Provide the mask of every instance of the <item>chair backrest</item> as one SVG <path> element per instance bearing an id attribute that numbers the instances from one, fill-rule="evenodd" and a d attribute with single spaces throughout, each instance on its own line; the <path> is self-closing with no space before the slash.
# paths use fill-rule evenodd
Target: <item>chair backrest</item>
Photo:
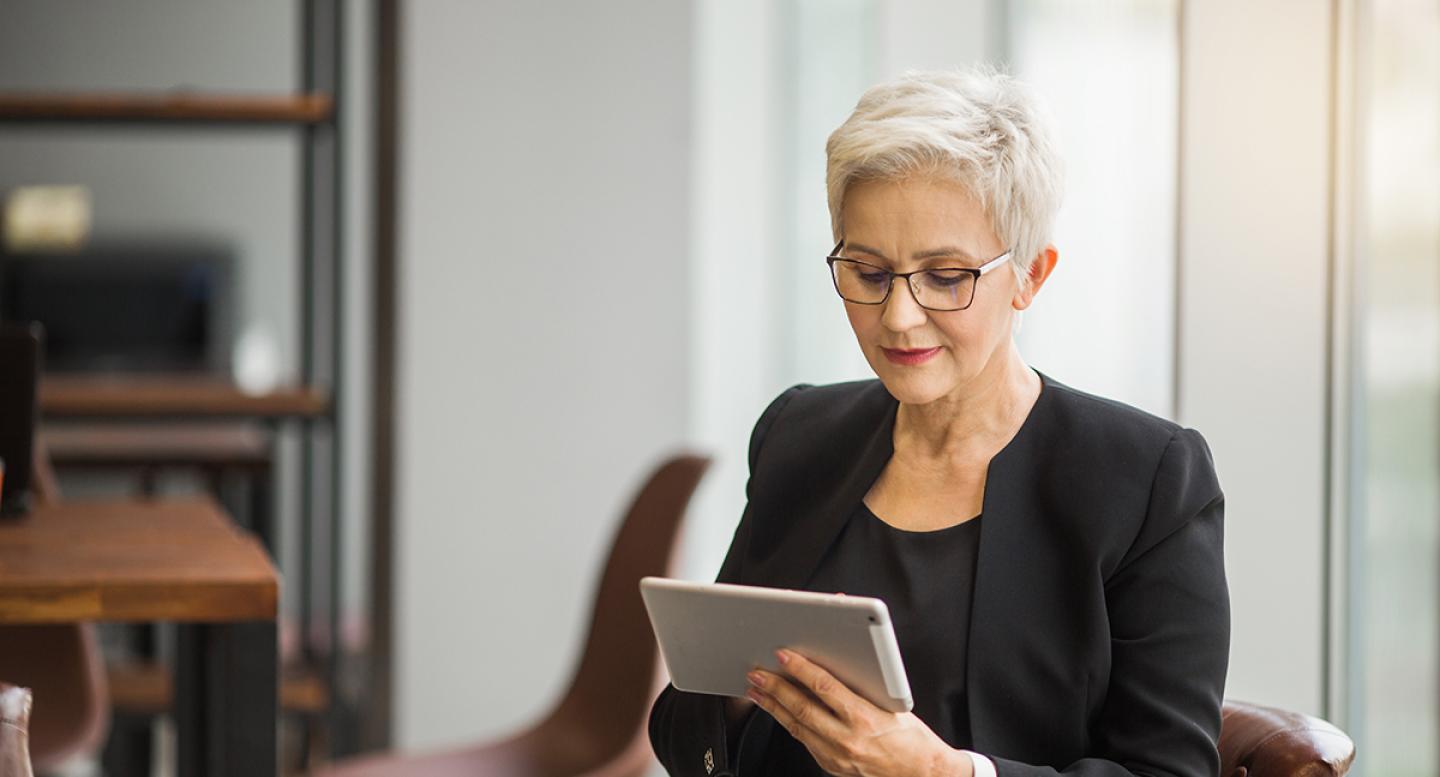
<path id="1" fill-rule="evenodd" d="M 28 748 L 28 729 L 32 698 L 30 690 L 0 682 L 0 777 L 33 777 Z"/>
<path id="2" fill-rule="evenodd" d="M 94 628 L 91 624 L 38 624 L 0 626 L 0 674 L 33 689 L 38 703 L 29 725 L 29 752 L 37 768 L 44 769 L 59 765 L 78 755 L 95 753 L 103 745 L 109 722 L 107 686 Z"/>
<path id="3" fill-rule="evenodd" d="M 594 601 L 589 629 L 582 657 L 565 697 L 538 729 L 571 737 L 583 736 L 598 755 L 610 755 L 631 745 L 637 731 L 643 733 L 660 672 L 658 651 L 638 587 L 641 577 L 670 574 L 679 531 L 688 504 L 711 459 L 687 454 L 672 457 L 655 470 L 631 504 L 613 540 Z"/>
<path id="4" fill-rule="evenodd" d="M 41 365 L 43 332 L 37 324 L 0 324 L 0 460 L 4 461 L 3 486 L 0 490 L 0 514 L 24 513 L 29 509 L 31 498 L 31 475 L 35 430 L 38 418 L 38 382 Z"/>
<path id="5" fill-rule="evenodd" d="M 1355 748 L 1352 741 L 1343 731 L 1324 720 L 1307 715 L 1241 702 L 1227 700 L 1224 704 L 1219 748 L 1222 762 L 1221 777 L 1340 777 L 1347 773 L 1355 757 Z"/>

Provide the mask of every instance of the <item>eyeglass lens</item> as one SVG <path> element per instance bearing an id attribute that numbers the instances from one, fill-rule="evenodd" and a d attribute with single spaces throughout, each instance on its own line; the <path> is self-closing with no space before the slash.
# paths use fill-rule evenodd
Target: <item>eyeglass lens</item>
<path id="1" fill-rule="evenodd" d="M 966 307 L 970 303 L 974 286 L 974 275 L 963 271 L 938 269 L 919 272 L 910 277 L 910 287 L 921 307 L 937 310 L 954 310 Z M 834 260 L 832 266 L 836 288 L 843 299 L 862 304 L 878 304 L 887 298 L 894 276 L 889 272 L 850 260 Z"/>

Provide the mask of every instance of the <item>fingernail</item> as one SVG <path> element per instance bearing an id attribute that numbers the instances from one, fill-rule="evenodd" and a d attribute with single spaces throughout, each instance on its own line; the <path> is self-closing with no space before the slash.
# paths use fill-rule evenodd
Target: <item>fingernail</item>
<path id="1" fill-rule="evenodd" d="M 783 665 L 788 663 L 789 659 L 789 655 L 787 651 L 783 650 L 777 650 L 776 652 L 777 660 Z"/>
<path id="2" fill-rule="evenodd" d="M 747 677 L 750 683 L 756 686 L 764 686 L 765 678 L 759 672 L 751 672 L 747 673 Z"/>
<path id="3" fill-rule="evenodd" d="M 752 688 L 746 691 L 746 696 L 752 701 L 758 703 L 762 701 L 760 692 Z"/>

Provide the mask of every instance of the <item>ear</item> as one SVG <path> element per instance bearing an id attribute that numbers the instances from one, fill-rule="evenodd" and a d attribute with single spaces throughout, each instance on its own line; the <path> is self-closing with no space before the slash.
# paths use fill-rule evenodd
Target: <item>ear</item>
<path id="1" fill-rule="evenodd" d="M 1017 291 L 1012 301 L 1012 306 L 1017 310 L 1026 310 L 1032 303 L 1034 298 L 1054 269 L 1058 261 L 1058 251 L 1052 243 L 1044 247 L 1036 256 L 1030 266 L 1027 277 L 1027 283 Z"/>

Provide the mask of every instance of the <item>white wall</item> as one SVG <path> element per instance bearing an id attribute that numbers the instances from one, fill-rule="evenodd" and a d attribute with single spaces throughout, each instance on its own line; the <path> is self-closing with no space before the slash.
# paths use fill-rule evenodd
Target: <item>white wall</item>
<path id="1" fill-rule="evenodd" d="M 1077 388 L 1126 402 L 1162 416 L 1173 417 L 1174 387 L 1178 67 L 1179 47 L 1176 35 L 1180 1 L 1126 0 L 1099 2 L 1027 0 L 1010 4 L 1010 57 L 1017 74 L 1042 96 L 1055 119 L 1057 140 L 1065 165 L 1065 195 L 1053 237 L 1061 259 L 1033 307 L 1025 312 L 1017 340 L 1030 364 Z"/>
<path id="2" fill-rule="evenodd" d="M 691 39 L 691 5 L 663 0 L 546 3 L 449 1 L 404 4 L 401 206 L 396 633 L 397 745 L 410 748 L 486 739 L 533 719 L 548 706 L 569 678 L 602 556 L 621 509 L 647 469 L 685 435 L 687 385 Z"/>
<path id="3" fill-rule="evenodd" d="M 1226 496 L 1226 552 L 1234 621 L 1228 695 L 1312 713 L 1321 712 L 1324 642 L 1322 561 L 1326 495 L 1325 458 L 1328 240 L 1331 4 L 1302 1 L 1257 3 L 1246 0 L 1209 0 L 1184 4 L 1180 273 L 1179 418 L 1206 434 Z"/>

